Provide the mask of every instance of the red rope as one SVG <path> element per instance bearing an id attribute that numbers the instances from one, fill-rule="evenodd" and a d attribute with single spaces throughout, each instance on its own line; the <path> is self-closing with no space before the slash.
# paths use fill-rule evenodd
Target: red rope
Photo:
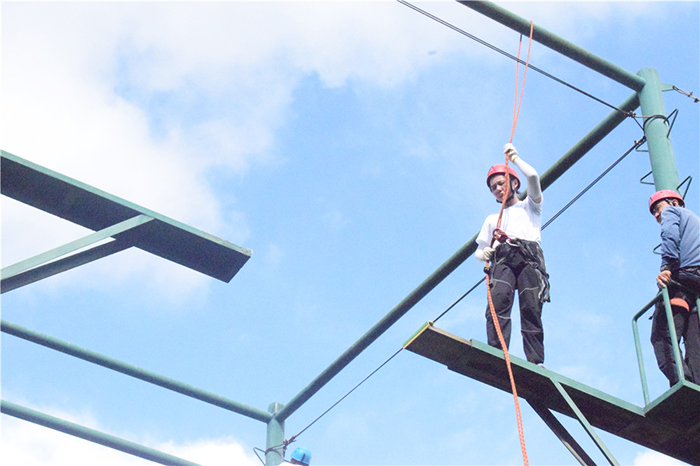
<path id="1" fill-rule="evenodd" d="M 528 50 L 523 77 L 522 85 L 520 87 L 520 94 L 518 98 L 518 79 L 520 59 L 520 51 L 522 43 L 522 34 L 520 38 L 518 50 L 518 59 L 516 62 L 516 81 L 515 94 L 514 111 L 513 124 L 511 134 L 509 141 L 512 143 L 513 138 L 516 126 L 520 111 L 526 76 L 529 65 L 529 59 L 534 28 L 534 23 L 530 20 L 530 32 Z"/>
<path id="2" fill-rule="evenodd" d="M 508 372 L 515 405 L 517 427 L 522 451 L 524 465 L 529 466 L 524 435 L 521 412 L 518 399 L 517 390 L 512 370 L 508 349 L 506 345 L 494 307 L 490 289 L 490 282 L 487 262 L 487 271 L 486 278 L 488 302 L 492 318 L 504 356 Z M 518 97 L 519 69 L 516 65 L 516 84 L 513 123 L 509 144 L 512 142 L 522 102 L 522 98 L 528 65 L 534 27 L 534 23 L 530 21 L 530 39 L 528 47 L 528 51 L 522 83 Z M 506 189 L 503 196 L 498 218 L 496 228 L 500 230 L 503 212 L 509 197 L 511 189 L 510 179 L 510 175 L 507 169 L 508 167 L 509 157 L 506 153 L 505 162 L 506 169 L 505 174 Z M 519 66 L 519 61 L 522 41 L 522 34 L 521 36 L 518 49 L 518 61 L 516 62 Z M 492 238 L 491 245 L 492 247 L 496 238 Z"/>

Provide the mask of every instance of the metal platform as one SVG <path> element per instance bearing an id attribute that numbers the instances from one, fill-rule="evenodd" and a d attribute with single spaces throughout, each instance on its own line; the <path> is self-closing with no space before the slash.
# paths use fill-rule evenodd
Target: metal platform
<path id="1" fill-rule="evenodd" d="M 511 364 L 519 396 L 527 401 L 540 413 L 539 407 L 555 411 L 638 444 L 695 465 L 700 464 L 700 387 L 691 383 L 678 384 L 644 409 L 572 380 L 511 355 Z M 511 393 L 510 383 L 502 351 L 475 340 L 466 340 L 435 327 L 428 323 L 415 334 L 404 347 L 410 351 L 445 365 L 451 370 L 502 390 Z"/>
<path id="2" fill-rule="evenodd" d="M 104 231 L 103 237 L 116 239 L 110 251 L 98 253 L 103 256 L 118 250 L 133 246 L 228 283 L 252 255 L 251 251 L 134 204 L 1 150 L 1 190 L 4 195 L 97 232 Z M 8 284 L 3 277 L 3 292 Z"/>

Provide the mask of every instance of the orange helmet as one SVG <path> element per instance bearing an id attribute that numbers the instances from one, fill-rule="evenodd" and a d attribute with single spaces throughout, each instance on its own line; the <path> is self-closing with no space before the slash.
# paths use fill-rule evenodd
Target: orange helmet
<path id="1" fill-rule="evenodd" d="M 675 191 L 671 190 L 660 190 L 655 193 L 650 197 L 649 202 L 649 210 L 653 215 L 653 207 L 655 203 L 661 200 L 666 199 L 677 199 L 680 203 L 683 208 L 685 206 L 683 198 Z"/>
<path id="2" fill-rule="evenodd" d="M 492 176 L 499 175 L 505 175 L 506 171 L 508 172 L 511 178 L 518 181 L 518 188 L 520 185 L 520 181 L 516 171 L 512 168 L 504 164 L 499 164 L 491 167 L 488 172 L 486 182 L 488 187 L 490 188 L 489 181 Z"/>

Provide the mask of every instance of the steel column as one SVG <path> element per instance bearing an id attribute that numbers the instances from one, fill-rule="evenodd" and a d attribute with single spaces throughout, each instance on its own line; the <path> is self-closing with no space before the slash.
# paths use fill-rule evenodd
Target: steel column
<path id="1" fill-rule="evenodd" d="M 168 454 L 89 428 L 12 403 L 2 400 L 0 406 L 2 413 L 74 436 L 154 462 L 172 466 L 200 466 L 197 464 Z"/>
<path id="2" fill-rule="evenodd" d="M 658 73 L 652 68 L 644 68 L 637 73 L 647 82 L 639 93 L 639 97 L 643 116 L 645 133 L 647 140 L 655 188 L 657 190 L 667 189 L 677 191 L 679 182 L 673 150 L 669 134 L 670 129 L 667 119 L 662 93 L 663 87 L 659 79 Z"/>
<path id="3" fill-rule="evenodd" d="M 644 79 L 625 70 L 589 52 L 535 24 L 533 30 L 533 40 L 563 55 L 576 61 L 589 68 L 602 74 L 607 77 L 636 91 L 641 90 L 645 83 Z M 457 1 L 459 3 L 492 19 L 522 34 L 529 36 L 531 26 L 529 21 L 491 2 L 485 1 Z"/>
<path id="4" fill-rule="evenodd" d="M 265 466 L 276 466 L 282 463 L 284 460 L 286 446 L 284 444 L 284 420 L 278 419 L 278 415 L 284 406 L 280 403 L 272 403 L 268 409 L 272 416 L 267 425 L 267 442 L 265 454 Z"/>

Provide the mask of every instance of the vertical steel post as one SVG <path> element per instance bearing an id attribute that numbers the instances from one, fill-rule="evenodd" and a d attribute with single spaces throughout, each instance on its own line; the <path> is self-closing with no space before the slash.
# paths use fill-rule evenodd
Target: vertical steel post
<path id="1" fill-rule="evenodd" d="M 652 68 L 643 68 L 637 74 L 647 82 L 639 93 L 639 98 L 644 120 L 644 130 L 647 141 L 655 188 L 657 190 L 667 189 L 677 191 L 679 182 L 673 150 L 669 134 L 669 126 L 662 94 L 662 87 L 657 71 Z"/>
<path id="2" fill-rule="evenodd" d="M 277 415 L 282 409 L 283 405 L 280 403 L 272 403 L 267 410 L 273 415 L 272 419 L 267 422 L 267 442 L 265 456 L 265 466 L 276 466 L 280 464 L 284 461 L 285 448 L 284 447 L 284 421 L 277 420 Z"/>

